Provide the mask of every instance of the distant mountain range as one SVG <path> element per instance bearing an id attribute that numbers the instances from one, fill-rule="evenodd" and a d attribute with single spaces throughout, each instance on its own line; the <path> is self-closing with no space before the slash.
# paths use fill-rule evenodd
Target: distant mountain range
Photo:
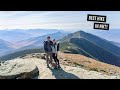
<path id="1" fill-rule="evenodd" d="M 50 36 L 52 41 L 52 39 L 56 39 L 57 40 L 62 38 L 68 34 L 67 32 L 54 31 L 54 33 L 44 35 L 40 36 L 33 37 L 29 38 L 31 37 L 28 35 L 27 39 L 23 38 L 25 39 L 17 42 L 12 42 L 10 39 L 11 42 L 6 41 L 1 39 L 0 42 L 0 51 L 1 49 L 0 56 L 1 56 L 11 53 L 18 51 L 29 49 L 41 48 L 43 45 L 43 43 L 46 39 L 47 41 L 47 36 Z M 20 31 L 16 32 L 18 31 L 14 32 L 15 31 L 10 31 L 11 34 L 13 32 L 13 35 L 7 37 L 11 38 L 9 39 L 14 38 L 14 40 L 18 38 L 21 38 L 17 36 L 19 36 L 19 35 L 15 33 L 23 34 L 18 32 Z M 4 35 L 6 34 L 7 35 L 9 31 L 5 33 L 4 31 L 5 34 Z M 49 32 L 43 31 L 47 33 Z M 31 32 L 33 31 L 31 30 L 30 30 Z"/>
<path id="2" fill-rule="evenodd" d="M 27 39 L 34 37 L 41 36 L 54 33 L 58 32 L 61 30 L 53 29 L 30 29 L 26 30 L 20 29 L 16 29 L 12 30 L 0 30 L 0 39 L 10 42 L 13 42 L 11 43 L 16 42 Z"/>
<path id="3" fill-rule="evenodd" d="M 4 54 L 3 53 L 14 50 L 13 46 L 11 45 L 13 44 L 4 40 L 1 40 L 0 38 L 0 56 Z"/>
<path id="4" fill-rule="evenodd" d="M 20 50 L 21 49 L 29 49 L 43 46 L 43 42 L 47 40 L 47 36 L 50 36 L 52 41 L 52 39 L 54 39 L 58 40 L 62 38 L 68 34 L 69 33 L 61 32 L 60 31 L 55 33 L 54 33 L 41 36 L 35 37 L 28 39 L 17 42 L 16 45 L 21 46 Z"/>
<path id="5" fill-rule="evenodd" d="M 60 41 L 60 43 L 61 51 L 69 53 L 77 54 L 81 54 L 86 56 L 89 57 L 90 57 L 103 62 L 115 65 L 120 66 L 120 48 L 117 46 L 113 44 L 109 41 L 94 35 L 89 33 L 87 33 L 83 31 L 77 31 L 77 32 L 70 34 L 62 39 L 58 41 Z"/>
<path id="6" fill-rule="evenodd" d="M 111 43 L 119 47 L 120 47 L 120 43 L 112 41 L 111 42 Z"/>
<path id="7" fill-rule="evenodd" d="M 87 30 L 87 32 L 95 35 L 105 39 L 109 41 L 112 41 L 120 43 L 120 38 L 119 40 L 120 36 L 120 29 L 110 29 L 109 31 L 103 30 Z"/>
<path id="8" fill-rule="evenodd" d="M 19 33 L 20 32 L 14 32 L 13 30 L 14 34 L 13 34 L 14 38 L 19 38 L 18 37 L 14 35 L 15 33 L 16 35 L 20 34 L 26 37 L 27 37 L 27 39 L 25 38 L 22 40 L 19 39 L 17 42 L 9 42 L 1 39 L 0 42 L 0 48 L 1 52 L 0 53 L 1 59 L 3 58 L 1 57 L 9 59 L 9 57 L 13 57 L 15 54 L 15 56 L 24 55 L 20 53 L 23 53 L 25 49 L 27 53 L 31 50 L 30 52 L 37 52 L 35 51 L 43 47 L 43 41 L 45 41 L 47 36 L 50 36 L 52 40 L 53 39 L 55 38 L 56 40 L 60 42 L 60 50 L 66 53 L 79 54 L 92 58 L 96 60 L 98 60 L 107 63 L 112 64 L 118 66 L 120 66 L 120 44 L 118 42 L 114 41 L 110 41 L 92 34 L 93 33 L 87 33 L 83 31 L 79 31 L 72 33 L 65 32 L 59 31 L 60 30 L 54 32 L 54 30 L 53 29 L 53 33 L 49 31 L 49 34 L 47 34 L 48 32 L 46 31 L 46 35 L 43 35 L 37 36 L 37 34 L 39 35 L 36 30 L 36 37 L 34 36 L 28 36 L 28 37 L 26 36 L 31 34 L 30 33 L 34 32 L 35 35 L 35 32 L 32 30 L 31 29 L 29 33 L 27 33 L 23 34 L 23 32 L 23 31 Z M 9 35 L 9 33 L 5 33 L 4 31 L 0 31 L 0 32 L 4 33 Z M 39 32 L 40 34 L 40 31 Z M 12 36 L 11 37 L 13 38 Z"/>
<path id="9" fill-rule="evenodd" d="M 16 51 L 9 53 L 8 53 L 5 55 L 0 57 L 0 61 L 5 61 L 10 60 L 15 58 L 24 56 L 28 54 L 35 53 L 43 53 L 44 52 L 42 47 L 41 49 L 39 48 L 40 49 L 36 48 L 38 49 L 28 49 L 24 50 Z"/>
<path id="10" fill-rule="evenodd" d="M 1 31 L 0 29 L 0 39 L 5 40 L 9 42 L 15 43 L 14 42 L 26 39 L 33 37 L 29 34 L 27 33 L 25 33 L 22 31 L 17 30 L 19 31 L 16 30 L 6 31 Z"/>

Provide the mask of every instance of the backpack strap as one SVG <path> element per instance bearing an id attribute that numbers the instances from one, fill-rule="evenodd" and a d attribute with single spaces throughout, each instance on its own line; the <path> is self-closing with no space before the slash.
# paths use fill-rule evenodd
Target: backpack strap
<path id="1" fill-rule="evenodd" d="M 50 41 L 50 44 L 53 45 L 53 43 L 54 42 Z"/>
<path id="2" fill-rule="evenodd" d="M 57 43 L 57 51 L 59 51 L 59 43 Z"/>
<path id="3" fill-rule="evenodd" d="M 50 41 L 50 45 L 54 44 L 52 43 L 54 42 Z M 48 41 L 45 41 L 46 46 L 48 43 Z"/>

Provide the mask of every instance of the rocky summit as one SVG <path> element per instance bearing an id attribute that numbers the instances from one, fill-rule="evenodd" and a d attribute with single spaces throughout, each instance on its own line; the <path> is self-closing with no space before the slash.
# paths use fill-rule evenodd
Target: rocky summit
<path id="1" fill-rule="evenodd" d="M 59 56 L 61 68 L 59 69 L 54 69 L 54 67 L 50 66 L 50 68 L 47 68 L 46 61 L 43 54 L 35 53 L 37 54 L 29 54 L 24 57 L 18 57 L 18 58 L 3 62 L 0 67 L 0 79 L 120 79 L 120 75 L 114 74 L 107 75 L 106 73 L 101 72 L 102 70 L 103 69 L 99 67 L 96 67 L 101 65 L 105 66 L 106 69 L 103 70 L 111 69 L 113 67 L 117 70 L 120 70 L 119 67 L 116 67 L 111 65 L 107 65 L 98 61 L 92 60 L 94 59 L 87 58 L 81 55 L 76 58 L 72 55 L 70 54 L 59 53 Z M 89 69 L 89 70 L 84 68 L 84 65 L 86 68 L 88 67 L 92 69 Z M 93 67 L 96 68 L 95 70 L 91 68 L 93 68 Z M 79 63 L 77 62 L 77 58 L 79 61 Z M 95 65 L 97 64 L 97 66 L 95 66 L 94 67 L 94 63 Z M 101 71 L 97 70 L 100 69 L 101 69 Z M 74 64 L 76 65 L 72 65 L 72 63 Z M 81 62 L 81 67 L 80 65 Z M 62 59 L 61 57 L 62 55 Z M 74 60 L 72 59 L 74 58 Z"/>

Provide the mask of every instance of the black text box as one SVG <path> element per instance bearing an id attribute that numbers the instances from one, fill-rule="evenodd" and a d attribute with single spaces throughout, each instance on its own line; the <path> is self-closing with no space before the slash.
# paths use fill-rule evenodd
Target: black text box
<path id="1" fill-rule="evenodd" d="M 106 16 L 100 15 L 96 15 L 88 14 L 87 17 L 87 21 L 91 21 L 102 22 L 106 22 Z"/>
<path id="2" fill-rule="evenodd" d="M 100 29 L 105 30 L 109 30 L 109 24 L 107 23 L 94 23 L 94 29 Z"/>

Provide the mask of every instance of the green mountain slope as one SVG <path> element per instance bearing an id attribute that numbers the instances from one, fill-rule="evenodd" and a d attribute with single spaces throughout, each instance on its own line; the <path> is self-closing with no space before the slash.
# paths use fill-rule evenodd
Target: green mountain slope
<path id="1" fill-rule="evenodd" d="M 91 34 L 83 32 L 84 31 L 80 31 L 70 34 L 62 39 L 58 41 L 60 41 L 60 50 L 67 53 L 77 54 L 81 54 L 86 56 L 89 57 L 90 57 L 103 62 L 115 65 L 120 66 L 120 56 L 119 54 L 120 48 L 112 44 L 108 41 L 106 40 Z"/>

